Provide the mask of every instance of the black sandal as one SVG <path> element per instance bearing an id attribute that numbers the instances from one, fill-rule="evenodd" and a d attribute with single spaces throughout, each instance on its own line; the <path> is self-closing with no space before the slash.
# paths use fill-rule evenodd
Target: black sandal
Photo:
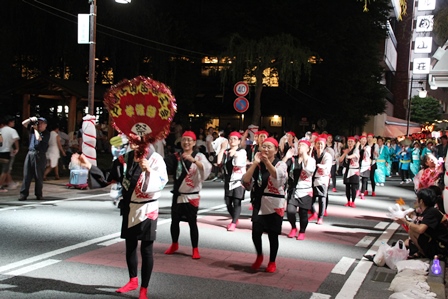
<path id="1" fill-rule="evenodd" d="M 372 255 L 364 255 L 362 256 L 368 260 L 373 262 L 375 255 L 376 254 Z"/>

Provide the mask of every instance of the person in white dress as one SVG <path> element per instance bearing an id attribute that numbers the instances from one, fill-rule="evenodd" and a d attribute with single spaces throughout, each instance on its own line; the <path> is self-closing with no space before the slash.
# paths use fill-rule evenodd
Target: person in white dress
<path id="1" fill-rule="evenodd" d="M 47 161 L 47 166 L 44 173 L 43 179 L 47 181 L 47 175 L 54 169 L 55 179 L 58 180 L 59 178 L 59 172 L 58 163 L 61 153 L 63 156 L 67 156 L 63 148 L 61 143 L 61 139 L 59 133 L 59 126 L 55 124 L 53 130 L 50 132 L 49 147 L 46 153 Z"/>

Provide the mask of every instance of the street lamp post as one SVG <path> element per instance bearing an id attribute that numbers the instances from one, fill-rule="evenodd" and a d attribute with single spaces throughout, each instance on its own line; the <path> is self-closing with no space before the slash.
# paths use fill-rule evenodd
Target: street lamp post
<path id="1" fill-rule="evenodd" d="M 89 47 L 89 76 L 88 99 L 88 114 L 95 115 L 94 104 L 95 94 L 94 96 L 95 84 L 95 65 L 96 43 L 96 17 L 97 11 L 96 0 L 89 0 L 90 6 L 90 27 L 89 42 L 90 40 Z"/>

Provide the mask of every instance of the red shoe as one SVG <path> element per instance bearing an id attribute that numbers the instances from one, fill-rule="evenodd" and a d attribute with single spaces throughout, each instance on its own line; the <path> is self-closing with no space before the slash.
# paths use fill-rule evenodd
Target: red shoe
<path id="1" fill-rule="evenodd" d="M 178 244 L 179 243 L 172 243 L 170 247 L 165 251 L 165 254 L 172 254 L 177 251 L 179 247 Z"/>
<path id="2" fill-rule="evenodd" d="M 366 191 L 368 190 L 364 191 L 364 195 L 367 196 L 368 196 L 368 191 Z"/>
<path id="3" fill-rule="evenodd" d="M 324 215 L 324 217 L 327 217 L 328 215 L 327 210 L 325 210 Z"/>
<path id="4" fill-rule="evenodd" d="M 260 267 L 263 261 L 263 255 L 257 255 L 256 261 L 252 264 L 251 268 L 254 270 L 258 270 Z"/>
<path id="5" fill-rule="evenodd" d="M 200 255 L 197 247 L 195 247 L 194 249 L 193 247 L 192 259 L 200 259 Z"/>
<path id="6" fill-rule="evenodd" d="M 299 233 L 298 238 L 297 236 L 297 240 L 304 240 L 305 238 L 305 233 Z"/>
<path id="7" fill-rule="evenodd" d="M 148 299 L 147 294 L 147 288 L 142 287 L 140 288 L 139 299 Z"/>
<path id="8" fill-rule="evenodd" d="M 236 227 L 236 224 L 234 223 L 230 223 L 227 228 L 227 231 L 235 231 Z"/>
<path id="9" fill-rule="evenodd" d="M 337 192 L 337 189 L 336 188 L 332 188 L 332 192 Z"/>
<path id="10" fill-rule="evenodd" d="M 274 262 L 269 262 L 267 267 L 265 271 L 269 273 L 274 273 L 276 270 L 276 263 Z"/>
<path id="11" fill-rule="evenodd" d="M 351 207 L 351 202 L 347 202 L 344 206 L 347 207 Z"/>
<path id="12" fill-rule="evenodd" d="M 355 208 L 356 208 L 356 206 L 354 202 L 352 202 L 350 206 L 350 207 Z"/>
<path id="13" fill-rule="evenodd" d="M 292 238 L 296 237 L 298 229 L 297 231 L 297 228 L 292 228 L 289 234 L 288 233 L 288 238 Z"/>
<path id="14" fill-rule="evenodd" d="M 308 221 L 312 221 L 318 218 L 318 217 L 317 213 L 315 213 L 311 215 L 308 219 Z"/>
<path id="15" fill-rule="evenodd" d="M 372 197 L 375 197 L 376 195 L 376 193 L 374 192 L 372 192 Z"/>
<path id="16" fill-rule="evenodd" d="M 360 198 L 361 200 L 365 200 L 365 196 L 364 198 L 365 195 L 364 194 L 360 194 Z"/>
<path id="17" fill-rule="evenodd" d="M 318 225 L 322 225 L 323 223 L 323 219 L 322 218 L 318 218 L 317 223 Z"/>
<path id="18" fill-rule="evenodd" d="M 138 277 L 132 277 L 134 278 L 130 278 L 130 280 L 127 284 L 120 288 L 115 291 L 115 292 L 120 293 L 125 293 L 134 290 L 138 288 Z"/>

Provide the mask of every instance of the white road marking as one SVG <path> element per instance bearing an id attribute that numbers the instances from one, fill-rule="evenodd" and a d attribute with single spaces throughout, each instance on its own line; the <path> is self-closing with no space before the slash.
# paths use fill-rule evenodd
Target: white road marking
<path id="1" fill-rule="evenodd" d="M 73 245 L 52 251 L 32 257 L 12 263 L 8 264 L 4 266 L 0 267 L 0 273 L 16 268 L 24 266 L 28 264 L 35 263 L 42 260 L 47 259 L 54 256 L 77 249 L 81 248 L 100 242 L 114 238 L 120 236 L 120 232 L 101 237 L 90 240 Z"/>
<path id="2" fill-rule="evenodd" d="M 370 236 L 366 236 L 358 242 L 355 246 L 360 247 L 368 247 L 376 237 Z"/>
<path id="3" fill-rule="evenodd" d="M 311 297 L 309 298 L 312 299 L 330 299 L 331 297 L 331 295 L 317 293 L 313 293 Z"/>
<path id="4" fill-rule="evenodd" d="M 87 199 L 95 197 L 99 197 L 107 195 L 109 195 L 109 193 L 105 193 L 103 194 L 91 195 L 64 199 L 48 201 L 40 201 L 35 203 L 22 205 L 18 206 L 11 207 L 7 207 L 0 209 L 0 212 L 11 210 L 15 210 L 23 208 L 31 207 L 36 206 L 40 206 L 43 204 L 48 204 L 61 202 L 68 201 L 78 200 L 83 199 Z"/>
<path id="5" fill-rule="evenodd" d="M 25 267 L 18 269 L 4 274 L 7 275 L 16 276 L 20 275 L 48 266 L 58 263 L 61 260 L 49 259 L 44 261 Z"/>
<path id="6" fill-rule="evenodd" d="M 99 246 L 106 246 L 104 247 L 108 246 L 124 241 L 124 239 L 120 238 L 116 238 L 114 239 L 108 240 L 108 241 L 97 244 Z"/>
<path id="7" fill-rule="evenodd" d="M 390 222 L 379 222 L 374 228 L 374 229 L 378 229 L 383 230 L 387 227 Z"/>
<path id="8" fill-rule="evenodd" d="M 354 298 L 359 289 L 373 264 L 372 262 L 364 260 L 360 260 L 360 261 L 344 284 L 340 291 L 334 299 L 348 299 Z M 377 240 L 372 247 L 368 250 L 366 254 L 369 254 L 377 251 L 379 247 L 382 242 L 386 242 L 390 240 L 396 230 L 400 227 L 397 223 L 393 222 L 388 227 Z"/>
<path id="9" fill-rule="evenodd" d="M 355 259 L 346 257 L 342 257 L 332 270 L 331 273 L 345 275 L 351 266 L 355 261 Z"/>
<path id="10" fill-rule="evenodd" d="M 108 246 L 104 243 L 110 243 L 109 246 L 118 242 L 123 239 L 119 239 L 121 233 L 117 232 L 109 235 L 93 239 L 73 245 L 52 251 L 32 257 L 12 263 L 5 265 L 0 267 L 0 273 L 8 271 L 12 269 L 22 267 L 29 264 L 36 263 L 43 260 L 48 259 L 54 256 L 67 252 L 88 246 L 93 244 L 100 243 L 97 245 Z M 223 204 L 217 206 L 206 209 L 200 210 L 199 209 L 198 214 L 202 214 L 211 211 L 225 207 L 225 205 Z M 158 221 L 158 225 L 160 225 L 171 222 L 171 218 Z M 24 267 L 8 273 L 19 273 L 21 269 L 25 269 L 29 267 Z M 79 197 L 75 199 L 89 198 L 87 197 Z M 66 200 L 59 200 L 54 202 L 68 201 Z M 71 200 L 76 198 L 72 198 Z"/>

